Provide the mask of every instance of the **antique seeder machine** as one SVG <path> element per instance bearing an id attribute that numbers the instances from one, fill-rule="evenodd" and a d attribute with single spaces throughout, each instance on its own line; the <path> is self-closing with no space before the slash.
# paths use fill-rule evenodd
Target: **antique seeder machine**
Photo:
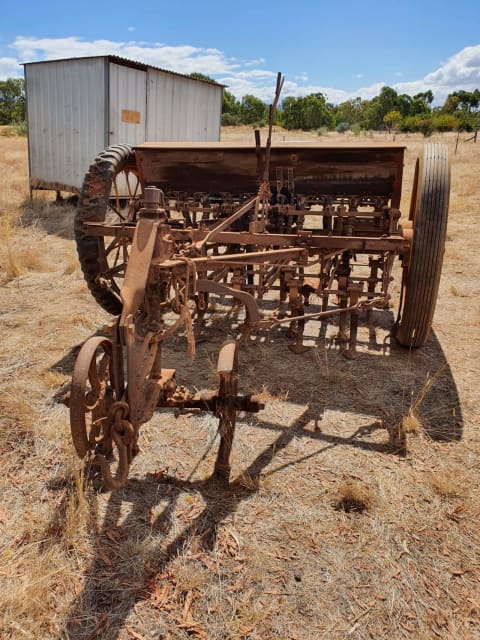
<path id="1" fill-rule="evenodd" d="M 77 454 L 100 466 L 106 488 L 123 487 L 138 446 L 139 426 L 151 419 L 157 407 L 197 408 L 213 412 L 219 419 L 220 444 L 213 476 L 228 483 L 236 415 L 237 411 L 257 412 L 262 406 L 254 395 L 238 395 L 238 340 L 230 339 L 223 344 L 218 355 L 218 389 L 198 394 L 176 384 L 174 369 L 163 367 L 162 346 L 175 332 L 184 331 L 191 354 L 213 295 L 245 308 L 240 335 L 247 342 L 254 332 L 287 323 L 290 329 L 292 351 L 302 354 L 305 323 L 310 319 L 338 318 L 338 339 L 345 343 L 344 356 L 355 358 L 358 320 L 370 322 L 372 310 L 391 307 L 390 290 L 394 260 L 401 259 L 403 274 L 397 321 L 393 330 L 397 342 L 407 347 L 421 347 L 428 339 L 437 296 L 445 240 L 449 193 L 449 162 L 444 145 L 428 144 L 416 166 L 410 210 L 404 217 L 399 210 L 405 148 L 400 146 L 328 147 L 310 143 L 271 145 L 273 115 L 283 81 L 279 75 L 275 100 L 271 108 L 268 140 L 263 148 L 257 131 L 254 145 L 231 145 L 223 143 L 146 143 L 135 146 L 116 145 L 99 154 L 85 176 L 75 223 L 77 247 L 86 282 L 98 303 L 115 317 L 108 335 L 91 337 L 83 345 L 76 360 L 69 399 L 72 437 Z M 264 311 L 262 299 L 277 300 L 278 310 Z M 285 318 L 277 312 L 282 305 L 289 311 Z M 321 304 L 311 305 L 312 294 Z"/>

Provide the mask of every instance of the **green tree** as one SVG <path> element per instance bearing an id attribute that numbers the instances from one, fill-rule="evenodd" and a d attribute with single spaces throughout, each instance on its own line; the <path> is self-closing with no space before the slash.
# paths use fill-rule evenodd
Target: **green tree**
<path id="1" fill-rule="evenodd" d="M 442 113 L 453 114 L 457 110 L 459 106 L 460 100 L 456 94 L 449 94 L 447 97 L 445 102 L 442 108 Z"/>
<path id="2" fill-rule="evenodd" d="M 189 74 L 189 77 L 206 82 L 217 84 L 217 83 L 214 79 L 207 75 L 203 74 L 199 72 L 193 72 Z"/>
<path id="3" fill-rule="evenodd" d="M 227 115 L 227 113 L 238 117 L 240 110 L 240 103 L 233 94 L 228 91 L 229 90 L 224 89 L 223 94 L 222 113 Z"/>
<path id="4" fill-rule="evenodd" d="M 374 130 L 381 128 L 384 123 L 383 119 L 386 114 L 392 111 L 400 111 L 399 97 L 396 91 L 390 87 L 384 86 L 381 90 L 379 95 L 373 98 L 368 104 L 365 111 L 365 119 L 364 124 L 365 128 Z"/>
<path id="5" fill-rule="evenodd" d="M 469 92 L 464 90 L 460 90 L 454 93 L 453 95 L 457 96 L 459 101 L 457 106 L 463 111 L 471 112 L 478 110 L 480 99 L 480 91 L 477 89 L 472 92 Z"/>
<path id="6" fill-rule="evenodd" d="M 403 118 L 407 117 L 412 114 L 412 104 L 413 100 L 412 97 L 407 94 L 399 94 L 397 100 L 397 109 L 401 114 Z"/>
<path id="7" fill-rule="evenodd" d="M 334 123 L 334 117 L 326 103 L 325 97 L 320 93 L 312 94 L 300 99 L 301 101 L 302 124 L 301 128 L 305 130 L 317 129 L 323 126 L 324 127 L 331 128 Z"/>
<path id="8" fill-rule="evenodd" d="M 300 102 L 298 98 L 288 96 L 282 100 L 282 123 L 285 128 L 289 130 L 296 129 L 300 129 L 302 123 Z"/>
<path id="9" fill-rule="evenodd" d="M 24 80 L 20 78 L 18 79 L 11 78 L 4 81 L 0 81 L 0 124 L 2 125 L 19 123 L 25 120 L 25 99 Z"/>
<path id="10" fill-rule="evenodd" d="M 433 116 L 432 121 L 433 129 L 441 132 L 454 130 L 459 128 L 459 121 L 454 115 L 450 114 L 442 113 L 438 113 Z"/>
<path id="11" fill-rule="evenodd" d="M 480 100 L 480 91 L 476 89 L 472 92 L 462 90 L 456 91 L 448 95 L 444 104 L 440 111 L 444 115 L 454 116 L 457 121 L 457 127 L 462 130 L 472 131 L 476 129 L 478 121 Z"/>
<path id="12" fill-rule="evenodd" d="M 281 120 L 284 127 L 288 129 L 295 129 L 310 130 L 322 127 L 333 128 L 335 119 L 333 106 L 327 105 L 325 97 L 320 93 L 308 95 L 304 97 L 287 97 L 283 100 Z"/>
<path id="13" fill-rule="evenodd" d="M 387 86 L 383 86 L 381 90 L 379 95 L 377 98 L 378 100 L 384 115 L 390 111 L 396 110 L 398 106 L 398 95 L 396 91 L 392 88 Z"/>
<path id="14" fill-rule="evenodd" d="M 261 99 L 249 94 L 244 96 L 243 97 L 240 106 L 240 119 L 243 124 L 258 124 L 262 123 L 266 120 L 268 111 L 267 105 Z"/>
<path id="15" fill-rule="evenodd" d="M 354 124 L 361 123 L 364 117 L 364 103 L 359 96 L 356 98 L 345 101 L 334 107 L 333 110 L 336 125 L 342 123 Z"/>
<path id="16" fill-rule="evenodd" d="M 423 98 L 418 96 L 414 96 L 411 105 L 410 111 L 410 115 L 415 116 L 415 115 L 422 116 L 431 114 L 431 109 L 429 104 Z"/>
<path id="17" fill-rule="evenodd" d="M 431 105 L 434 99 L 434 96 L 431 90 L 426 90 L 428 91 L 418 93 L 418 94 L 414 95 L 413 99 L 415 100 L 419 100 L 423 101 L 425 105 Z"/>
<path id="18" fill-rule="evenodd" d="M 383 123 L 383 116 L 389 111 L 384 111 L 377 97 L 376 97 L 369 101 L 365 101 L 365 108 L 363 122 L 362 121 L 363 128 L 370 130 L 376 130 L 382 127 Z"/>
<path id="19" fill-rule="evenodd" d="M 421 120 L 420 116 L 412 115 L 413 116 L 408 116 L 404 119 L 401 127 L 402 131 L 407 132 L 416 132 L 420 130 L 420 124 Z"/>
<path id="20" fill-rule="evenodd" d="M 431 118 L 419 118 L 417 128 L 418 126 L 418 131 L 420 131 L 424 136 L 425 137 L 429 137 L 431 134 L 433 130 L 433 123 Z"/>
<path id="21" fill-rule="evenodd" d="M 387 126 L 389 133 L 392 129 L 395 130 L 399 129 L 403 119 L 401 114 L 398 110 L 394 110 L 388 112 L 383 118 L 383 123 Z"/>
<path id="22" fill-rule="evenodd" d="M 336 125 L 335 130 L 339 133 L 344 133 L 350 129 L 351 128 L 351 124 L 347 122 L 340 122 Z"/>

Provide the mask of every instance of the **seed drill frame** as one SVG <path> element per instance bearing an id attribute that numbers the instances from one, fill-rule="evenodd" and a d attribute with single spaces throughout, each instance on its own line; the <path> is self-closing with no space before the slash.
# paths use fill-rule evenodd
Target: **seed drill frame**
<path id="1" fill-rule="evenodd" d="M 345 342 L 344 356 L 354 359 L 359 318 L 371 322 L 372 310 L 389 307 L 393 260 L 400 258 L 403 270 L 398 316 L 393 331 L 398 344 L 418 348 L 428 340 L 437 296 L 445 241 L 449 193 L 449 164 L 445 146 L 430 143 L 416 165 L 410 209 L 403 217 L 400 208 L 405 147 L 396 146 L 328 147 L 315 144 L 271 144 L 273 113 L 282 83 L 279 79 L 265 148 L 256 131 L 255 145 L 231 145 L 223 143 L 150 143 L 110 147 L 98 155 L 85 177 L 75 222 L 76 245 L 86 281 L 97 302 L 115 316 L 108 337 L 91 337 L 83 345 L 76 360 L 69 399 L 72 437 L 77 454 L 100 466 L 107 489 L 124 487 L 132 460 L 138 451 L 139 426 L 151 419 L 157 407 L 196 408 L 211 411 L 219 418 L 220 445 L 213 475 L 218 481 L 229 482 L 236 411 L 258 411 L 262 406 L 254 395 L 238 395 L 238 341 L 226 340 L 218 355 L 219 389 L 197 394 L 175 383 L 175 370 L 163 367 L 162 346 L 176 331 L 184 330 L 192 353 L 212 296 L 218 296 L 246 309 L 240 337 L 248 342 L 253 332 L 288 323 L 294 352 L 302 354 L 304 326 L 311 317 L 325 322 L 334 315 L 338 318 L 338 339 Z M 262 301 L 267 295 L 278 302 L 277 311 L 263 311 Z M 287 318 L 277 313 L 281 306 L 289 305 Z M 319 306 L 310 305 L 313 294 L 322 302 Z M 112 473 L 114 448 L 118 464 Z"/>

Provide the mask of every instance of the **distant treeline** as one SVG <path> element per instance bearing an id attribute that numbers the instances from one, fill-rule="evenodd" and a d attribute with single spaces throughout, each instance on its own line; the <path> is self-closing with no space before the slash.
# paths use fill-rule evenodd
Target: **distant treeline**
<path id="1" fill-rule="evenodd" d="M 386 86 L 381 89 L 379 95 L 369 100 L 363 100 L 359 97 L 336 104 L 330 103 L 322 93 L 316 93 L 301 97 L 285 97 L 276 115 L 276 123 L 287 129 L 316 130 L 336 130 L 337 132 L 369 130 L 380 130 L 412 132 L 420 132 L 427 136 L 436 131 L 449 131 L 454 130 L 473 131 L 480 125 L 480 92 L 477 88 L 471 92 L 460 90 L 448 95 L 443 105 L 432 107 L 434 96 L 432 91 L 421 92 L 413 96 L 398 93 L 393 88 Z M 229 91 L 225 90 L 223 100 L 222 125 L 234 125 L 245 124 L 255 126 L 262 126 L 266 124 L 268 116 L 268 106 L 253 95 L 246 95 L 239 101 Z M 207 75 L 191 74 L 200 79 L 212 81 Z"/>
<path id="2" fill-rule="evenodd" d="M 287 129 L 316 130 L 336 130 L 337 132 L 385 129 L 389 131 L 420 132 L 427 136 L 436 131 L 473 131 L 480 125 L 480 90 L 469 92 L 461 90 L 449 94 L 442 106 L 431 107 L 435 97 L 430 90 L 413 96 L 398 94 L 393 88 L 386 86 L 381 89 L 379 95 L 369 100 L 359 98 L 351 99 L 336 105 L 328 102 L 322 93 L 311 94 L 304 97 L 285 97 L 276 115 L 275 123 Z M 225 90 L 222 113 L 222 125 L 246 124 L 264 126 L 268 117 L 268 107 L 259 99 L 249 94 L 238 100 Z"/>
<path id="3" fill-rule="evenodd" d="M 422 92 L 412 96 L 397 93 L 392 87 L 384 86 L 377 97 L 365 101 L 358 97 L 335 105 L 329 102 L 321 92 L 301 97 L 285 96 L 276 114 L 275 123 L 287 129 L 315 130 L 321 131 L 334 130 L 338 132 L 385 129 L 389 131 L 420 132 L 427 136 L 436 131 L 475 131 L 480 123 L 480 92 L 477 88 L 471 92 L 461 90 L 450 93 L 442 106 L 432 107 L 434 96 L 431 91 Z M 245 124 L 260 128 L 267 123 L 268 107 L 263 101 L 252 95 L 246 95 L 239 101 L 229 90 L 224 90 L 221 125 L 230 126 Z M 24 80 L 11 78 L 0 82 L 0 125 L 17 125 L 25 121 L 25 91 Z M 212 82 L 216 82 L 204 74 L 192 73 L 191 77 Z"/>

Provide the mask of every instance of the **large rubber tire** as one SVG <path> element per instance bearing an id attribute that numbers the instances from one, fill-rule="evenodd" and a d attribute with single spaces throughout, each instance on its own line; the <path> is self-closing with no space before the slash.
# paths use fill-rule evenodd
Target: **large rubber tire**
<path id="1" fill-rule="evenodd" d="M 450 167 L 446 145 L 430 144 L 425 147 L 423 158 L 419 162 L 412 193 L 413 201 L 410 216 L 413 220 L 413 237 L 406 277 L 403 309 L 400 322 L 395 336 L 398 343 L 406 347 L 421 347 L 426 343 L 429 337 L 438 294 L 444 251 L 448 213 L 450 186 Z"/>
<path id="2" fill-rule="evenodd" d="M 122 304 L 118 294 L 120 286 L 114 277 L 107 277 L 108 287 L 104 287 L 105 283 L 104 273 L 108 271 L 107 248 L 104 237 L 88 235 L 85 228 L 85 222 L 107 222 L 117 224 L 124 224 L 132 221 L 134 213 L 134 200 L 141 194 L 137 192 L 138 180 L 134 153 L 129 145 L 115 145 L 106 149 L 98 155 L 86 174 L 80 194 L 74 225 L 75 236 L 80 264 L 88 287 L 96 301 L 108 312 L 116 316 L 122 311 Z M 115 206 L 115 191 L 116 179 L 121 173 L 135 176 L 137 182 L 134 194 L 129 198 L 117 198 L 117 206 Z M 120 199 L 126 205 L 124 219 L 119 215 Z M 104 281 L 102 287 L 101 277 Z"/>

